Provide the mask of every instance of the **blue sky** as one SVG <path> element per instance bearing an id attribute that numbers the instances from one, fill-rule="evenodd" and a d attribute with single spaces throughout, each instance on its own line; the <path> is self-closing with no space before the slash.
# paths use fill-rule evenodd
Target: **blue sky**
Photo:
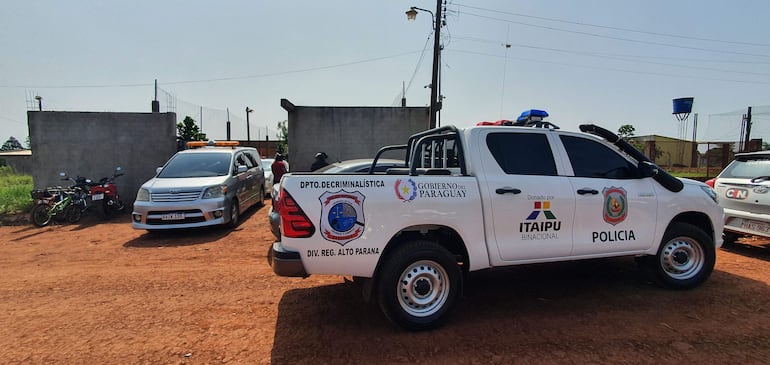
<path id="1" fill-rule="evenodd" d="M 23 141 L 27 137 L 26 112 L 30 95 L 42 95 L 43 110 L 149 112 L 154 80 L 177 98 L 177 112 L 197 118 L 198 106 L 219 111 L 230 109 L 234 139 L 245 139 L 245 107 L 256 110 L 250 116 L 252 137 L 264 138 L 265 128 L 274 139 L 277 122 L 288 118 L 278 102 L 285 97 L 297 105 L 388 106 L 399 100 L 403 84 L 412 82 L 406 94 L 408 106 L 424 106 L 429 103 L 432 53 L 430 14 L 420 13 L 415 21 L 407 21 L 404 13 L 411 5 L 433 10 L 437 2 L 424 0 L 354 1 L 333 0 L 317 1 L 51 1 L 5 2 L 0 17 L 0 139 L 14 136 Z M 551 121 L 565 129 L 576 129 L 579 124 L 592 121 L 615 131 L 622 124 L 634 124 L 637 135 L 658 134 L 676 137 L 683 132 L 672 115 L 672 98 L 695 96 L 694 112 L 699 114 L 698 140 L 737 140 L 741 115 L 748 106 L 755 106 L 753 137 L 770 138 L 770 28 L 766 22 L 770 1 L 657 0 L 629 1 L 597 0 L 573 1 L 541 0 L 497 1 L 462 0 L 448 2 L 447 26 L 442 29 L 442 94 L 446 97 L 440 123 L 467 126 L 483 120 L 514 119 L 526 108 L 546 109 L 551 115 Z M 204 117 L 204 132 L 216 139 L 224 139 L 226 115 L 222 113 Z"/>

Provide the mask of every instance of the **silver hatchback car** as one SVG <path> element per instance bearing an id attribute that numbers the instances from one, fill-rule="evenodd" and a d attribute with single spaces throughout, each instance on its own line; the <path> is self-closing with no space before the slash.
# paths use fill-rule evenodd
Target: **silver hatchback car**
<path id="1" fill-rule="evenodd" d="M 729 245 L 742 235 L 753 235 L 765 237 L 770 237 L 770 151 L 739 153 L 735 155 L 735 159 L 715 178 L 705 183 L 713 187 L 717 194 L 719 203 L 724 209 L 725 224 L 724 229 L 724 239 L 725 245 Z"/>
<path id="2" fill-rule="evenodd" d="M 238 147 L 236 142 L 227 142 L 191 144 L 203 147 L 178 152 L 162 167 L 158 169 L 156 176 L 142 185 L 137 194 L 132 216 L 132 227 L 138 229 L 155 230 L 198 227 L 214 225 L 224 225 L 237 226 L 242 212 L 254 205 L 264 206 L 265 187 L 264 182 L 265 178 L 260 156 L 256 149 L 249 147 Z"/>

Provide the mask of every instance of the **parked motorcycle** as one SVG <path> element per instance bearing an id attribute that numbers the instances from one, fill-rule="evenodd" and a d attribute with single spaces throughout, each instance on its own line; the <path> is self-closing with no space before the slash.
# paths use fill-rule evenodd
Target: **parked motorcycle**
<path id="1" fill-rule="evenodd" d="M 33 190 L 31 191 L 31 195 L 34 201 L 34 205 L 31 214 L 31 220 L 35 226 L 41 227 L 49 224 L 54 220 L 65 220 L 70 223 L 75 223 L 80 220 L 84 211 L 88 208 L 86 200 L 89 193 L 89 186 L 90 180 L 84 177 L 79 176 L 75 178 L 68 177 L 65 173 L 59 173 L 63 180 L 69 180 L 74 183 L 72 186 L 64 188 L 59 186 Z"/>
<path id="2" fill-rule="evenodd" d="M 91 200 L 95 203 L 101 201 L 102 209 L 105 219 L 108 219 L 117 214 L 125 210 L 125 203 L 119 198 L 117 186 L 114 184 L 114 180 L 118 177 L 123 175 L 121 167 L 117 167 L 112 177 L 103 177 L 98 183 L 92 184 L 90 190 Z"/>

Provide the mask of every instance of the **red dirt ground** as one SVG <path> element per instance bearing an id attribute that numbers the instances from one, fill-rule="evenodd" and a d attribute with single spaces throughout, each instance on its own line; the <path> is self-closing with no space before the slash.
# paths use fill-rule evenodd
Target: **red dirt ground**
<path id="1" fill-rule="evenodd" d="M 663 290 L 648 282 L 629 258 L 518 267 L 472 274 L 466 283 L 466 292 L 447 326 L 430 332 L 410 333 L 390 325 L 373 305 L 366 305 L 358 289 L 340 276 L 316 276 L 305 279 L 275 277 L 265 256 L 272 239 L 267 222 L 267 207 L 251 211 L 237 230 L 211 229 L 152 234 L 132 229 L 127 216 L 106 223 L 88 215 L 78 224 L 37 228 L 30 226 L 0 226 L 0 363 L 17 364 L 55 363 L 60 364 L 208 364 L 217 363 L 262 364 L 604 364 L 675 363 L 770 364 L 770 243 L 745 239 L 731 249 L 718 249 L 716 271 L 702 287 L 688 291 Z"/>

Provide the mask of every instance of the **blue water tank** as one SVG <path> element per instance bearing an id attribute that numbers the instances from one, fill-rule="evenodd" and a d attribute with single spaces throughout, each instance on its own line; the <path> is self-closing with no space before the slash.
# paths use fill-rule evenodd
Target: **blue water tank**
<path id="1" fill-rule="evenodd" d="M 681 98 L 673 99 L 673 114 L 687 113 L 691 113 L 694 100 L 694 97 L 687 97 Z"/>

